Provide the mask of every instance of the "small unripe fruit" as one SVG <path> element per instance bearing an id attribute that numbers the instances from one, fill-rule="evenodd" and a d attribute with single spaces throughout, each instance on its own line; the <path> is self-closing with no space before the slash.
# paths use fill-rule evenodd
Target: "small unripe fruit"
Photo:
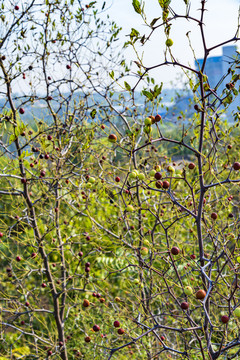
<path id="1" fill-rule="evenodd" d="M 151 126 L 149 124 L 147 127 L 146 125 L 143 129 L 143 130 L 146 134 L 150 134 L 152 130 Z"/>
<path id="2" fill-rule="evenodd" d="M 151 177 L 155 176 L 156 172 L 155 170 L 151 170 L 149 173 L 149 174 Z"/>
<path id="3" fill-rule="evenodd" d="M 120 328 L 120 322 L 118 321 L 114 321 L 114 325 L 113 323 L 114 327 L 118 328 L 119 326 Z"/>
<path id="4" fill-rule="evenodd" d="M 115 297 L 115 301 L 117 302 L 121 302 L 121 299 L 119 297 Z"/>
<path id="5" fill-rule="evenodd" d="M 148 254 L 148 248 L 144 247 L 142 247 L 141 250 L 141 254 L 145 256 L 146 255 Z"/>
<path id="6" fill-rule="evenodd" d="M 127 205 L 126 210 L 128 212 L 133 212 L 135 210 L 133 206 L 131 205 Z"/>
<path id="7" fill-rule="evenodd" d="M 144 180 L 145 179 L 145 175 L 142 173 L 141 172 L 138 176 L 139 181 L 140 180 Z"/>
<path id="8" fill-rule="evenodd" d="M 108 138 L 110 142 L 115 143 L 117 140 L 117 136 L 114 134 L 110 134 Z"/>
<path id="9" fill-rule="evenodd" d="M 94 177 L 89 177 L 88 181 L 90 181 L 88 182 L 92 184 L 95 183 L 95 181 L 96 181 Z"/>
<path id="10" fill-rule="evenodd" d="M 224 315 L 221 317 L 221 321 L 224 323 L 228 323 L 229 319 L 230 318 L 226 315 Z"/>
<path id="11" fill-rule="evenodd" d="M 185 294 L 189 296 L 193 293 L 193 291 L 191 287 L 190 286 L 186 286 L 184 289 Z"/>
<path id="12" fill-rule="evenodd" d="M 202 300 L 205 298 L 206 294 L 206 292 L 202 289 L 200 290 L 198 290 L 196 294 L 196 298 Z"/>
<path id="13" fill-rule="evenodd" d="M 178 255 L 180 251 L 179 248 L 178 248 L 174 246 L 175 247 L 172 247 L 171 251 L 172 255 Z"/>
<path id="14" fill-rule="evenodd" d="M 181 308 L 185 310 L 187 310 L 189 307 L 189 303 L 187 302 L 182 302 L 181 304 Z"/>
<path id="15" fill-rule="evenodd" d="M 173 44 L 173 40 L 169 38 L 170 39 L 167 39 L 165 43 L 167 47 L 171 47 Z"/>
<path id="16" fill-rule="evenodd" d="M 118 328 L 118 333 L 119 335 L 123 335 L 125 331 L 121 328 L 119 330 Z"/>
<path id="17" fill-rule="evenodd" d="M 240 170 L 240 163 L 239 162 L 235 162 L 233 165 L 233 169 L 237 171 L 238 170 Z"/>
<path id="18" fill-rule="evenodd" d="M 167 168 L 168 171 L 174 173 L 175 172 L 175 168 L 173 166 L 169 165 Z"/>
<path id="19" fill-rule="evenodd" d="M 217 213 L 213 212 L 211 215 L 211 218 L 214 220 L 216 220 L 218 216 Z"/>
<path id="20" fill-rule="evenodd" d="M 94 325 L 93 327 L 93 331 L 96 332 L 98 332 L 100 330 L 100 326 L 98 325 Z"/>
<path id="21" fill-rule="evenodd" d="M 152 123 L 152 122 L 151 118 L 147 117 L 148 118 L 145 118 L 144 122 L 146 126 L 153 124 Z"/>
<path id="22" fill-rule="evenodd" d="M 189 169 L 193 169 L 197 166 L 193 163 L 189 163 L 188 167 Z"/>

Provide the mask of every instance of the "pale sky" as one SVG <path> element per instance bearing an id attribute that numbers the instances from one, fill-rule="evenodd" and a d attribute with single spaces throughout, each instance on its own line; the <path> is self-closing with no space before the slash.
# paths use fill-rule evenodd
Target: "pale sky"
<path id="1" fill-rule="evenodd" d="M 237 31 L 238 19 L 239 0 L 208 0 L 207 3 L 204 21 L 207 46 L 210 47 L 229 39 L 233 37 Z M 177 19 L 173 24 L 171 32 L 171 37 L 174 42 L 172 49 L 173 53 L 178 60 L 187 65 L 193 65 L 194 59 L 192 52 L 189 48 L 186 32 L 190 31 L 191 41 L 196 54 L 197 58 L 203 57 L 203 51 L 199 28 L 195 23 L 189 22 L 184 19 Z M 138 30 L 141 35 L 148 34 L 149 30 L 143 23 L 141 16 L 136 13 L 132 6 L 132 0 L 113 0 L 113 4 L 109 11 L 110 15 L 123 29 L 121 37 L 122 41 L 127 38 L 126 35 L 130 33 L 132 27 Z M 139 47 L 140 53 L 144 50 L 144 64 L 147 66 L 152 66 L 164 61 L 165 42 L 166 38 L 162 30 L 157 31 L 147 45 L 143 47 Z M 179 70 L 168 67 L 165 67 L 155 71 L 151 74 L 160 81 L 164 82 L 165 86 L 170 86 L 170 81 L 175 79 Z M 161 16 L 161 9 L 157 0 L 145 0 L 145 10 L 150 20 L 157 17 Z M 199 19 L 201 2 L 200 0 L 192 0 L 190 15 Z M 171 7 L 179 14 L 184 14 L 185 8 L 183 0 L 171 0 Z M 129 49 L 126 54 L 128 60 L 136 60 L 135 54 Z M 217 55 L 221 55 L 221 48 L 211 52 L 211 56 Z M 133 67 L 137 70 L 137 65 Z M 238 45 L 238 49 L 240 48 L 239 41 Z M 235 45 L 233 43 L 228 45 Z"/>

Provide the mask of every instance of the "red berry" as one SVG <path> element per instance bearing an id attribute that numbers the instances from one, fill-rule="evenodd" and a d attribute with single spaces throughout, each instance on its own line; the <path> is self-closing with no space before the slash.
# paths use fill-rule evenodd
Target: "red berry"
<path id="1" fill-rule="evenodd" d="M 71 68 L 71 66 L 70 65 L 66 65 L 66 67 L 69 71 Z"/>
<path id="2" fill-rule="evenodd" d="M 155 122 L 157 122 L 161 121 L 162 117 L 161 119 L 161 115 L 157 114 L 155 117 Z"/>
<path id="3" fill-rule="evenodd" d="M 189 303 L 188 302 L 185 302 L 181 303 L 181 308 L 185 310 L 187 310 L 189 307 Z"/>
<path id="4" fill-rule="evenodd" d="M 46 175 L 46 172 L 43 170 L 40 171 L 40 176 L 43 177 Z"/>
<path id="5" fill-rule="evenodd" d="M 82 257 L 83 256 L 83 252 L 81 250 L 78 254 L 78 256 Z"/>
<path id="6" fill-rule="evenodd" d="M 115 179 L 116 182 L 120 182 L 120 177 L 117 176 Z"/>
<path id="7" fill-rule="evenodd" d="M 226 315 L 224 315 L 221 317 L 221 321 L 224 323 L 228 323 L 229 319 L 230 318 Z"/>
<path id="8" fill-rule="evenodd" d="M 159 180 L 155 183 L 155 185 L 158 189 L 162 188 L 163 183 Z"/>
<path id="9" fill-rule="evenodd" d="M 120 322 L 118 321 L 114 321 L 114 325 L 113 323 L 114 327 L 118 328 L 119 326 L 120 328 Z"/>
<path id="10" fill-rule="evenodd" d="M 14 9 L 18 11 L 19 10 L 19 6 L 17 5 L 16 4 L 14 8 L 16 8 Z"/>
<path id="11" fill-rule="evenodd" d="M 238 170 L 240 170 L 240 163 L 239 162 L 235 162 L 233 165 L 233 169 L 237 171 Z"/>
<path id="12" fill-rule="evenodd" d="M 34 258 L 38 255 L 36 253 L 32 253 L 31 256 L 33 258 Z"/>
<path id="13" fill-rule="evenodd" d="M 196 255 L 195 254 L 191 254 L 193 255 L 190 255 L 191 259 L 194 259 L 192 260 L 196 259 Z"/>
<path id="14" fill-rule="evenodd" d="M 93 328 L 94 332 L 98 332 L 100 330 L 100 326 L 98 325 L 94 325 Z"/>
<path id="15" fill-rule="evenodd" d="M 103 124 L 101 125 L 101 129 L 105 130 L 103 129 L 105 129 L 105 125 Z"/>
<path id="16" fill-rule="evenodd" d="M 196 298 L 202 300 L 205 298 L 206 294 L 206 292 L 205 291 L 201 289 L 202 290 L 198 290 L 196 294 Z"/>
<path id="17" fill-rule="evenodd" d="M 44 283 L 42 283 L 41 287 L 42 285 L 42 288 L 46 288 L 44 287 L 48 286 Z"/>
<path id="18" fill-rule="evenodd" d="M 217 213 L 213 212 L 211 215 L 211 218 L 214 220 L 216 220 L 218 216 Z"/>
<path id="19" fill-rule="evenodd" d="M 117 140 L 117 136 L 114 134 L 110 134 L 108 138 L 110 142 L 116 142 Z"/>
<path id="20" fill-rule="evenodd" d="M 174 246 L 175 247 L 172 247 L 171 251 L 172 255 L 178 255 L 180 251 L 179 248 L 178 248 Z"/>
<path id="21" fill-rule="evenodd" d="M 47 99 L 47 100 L 51 101 L 49 100 L 53 100 L 52 96 L 48 96 Z"/>
<path id="22" fill-rule="evenodd" d="M 90 336 L 86 336 L 85 338 L 85 342 L 88 343 L 92 340 L 91 339 Z"/>
<path id="23" fill-rule="evenodd" d="M 164 189 L 168 189 L 170 185 L 168 181 L 163 181 L 162 186 Z"/>
<path id="24" fill-rule="evenodd" d="M 3 237 L 3 233 L 1 231 L 0 234 L 0 238 Z"/>
<path id="25" fill-rule="evenodd" d="M 21 323 L 21 325 L 24 325 L 25 323 L 26 322 L 22 320 Z"/>
<path id="26" fill-rule="evenodd" d="M 48 356 L 51 356 L 52 355 L 52 351 L 50 349 L 48 352 Z"/>
<path id="27" fill-rule="evenodd" d="M 20 262 L 21 261 L 21 257 L 19 256 L 17 256 L 16 259 L 16 261 Z"/>
<path id="28" fill-rule="evenodd" d="M 123 333 L 125 332 L 124 329 L 120 328 L 121 329 L 117 329 L 119 330 L 117 331 L 119 335 L 125 334 Z"/>
<path id="29" fill-rule="evenodd" d="M 20 108 L 19 111 L 20 114 L 24 114 L 25 112 L 26 111 L 22 108 Z"/>
<path id="30" fill-rule="evenodd" d="M 163 342 L 165 339 L 165 338 L 166 337 L 162 336 L 160 337 Z"/>
<path id="31" fill-rule="evenodd" d="M 160 180 L 162 178 L 162 174 L 160 172 L 156 172 L 155 175 L 154 175 L 156 180 Z"/>
<path id="32" fill-rule="evenodd" d="M 189 169 L 193 169 L 197 166 L 193 163 L 189 163 L 188 167 Z"/>
<path id="33" fill-rule="evenodd" d="M 48 140 L 52 140 L 52 136 L 50 135 L 48 135 L 47 138 Z"/>

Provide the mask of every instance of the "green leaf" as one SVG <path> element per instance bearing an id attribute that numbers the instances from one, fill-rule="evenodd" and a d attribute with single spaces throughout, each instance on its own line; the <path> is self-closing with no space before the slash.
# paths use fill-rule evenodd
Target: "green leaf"
<path id="1" fill-rule="evenodd" d="M 142 94 L 148 98 L 148 99 L 152 101 L 153 99 L 153 94 L 150 92 L 146 90 L 144 90 L 143 89 Z"/>
<path id="2" fill-rule="evenodd" d="M 126 90 L 131 91 L 131 86 L 125 81 L 124 80 L 124 85 Z"/>
<path id="3" fill-rule="evenodd" d="M 134 8 L 135 12 L 138 12 L 136 13 L 141 14 L 141 3 L 137 0 L 132 0 L 132 4 Z"/>
<path id="4" fill-rule="evenodd" d="M 114 79 L 114 71 L 112 70 L 109 74 L 112 79 Z"/>
<path id="5" fill-rule="evenodd" d="M 150 24 L 150 25 L 152 28 L 155 24 L 160 18 L 159 16 L 158 18 L 154 18 Z"/>
<path id="6" fill-rule="evenodd" d="M 97 113 L 96 109 L 93 109 L 90 113 L 91 118 L 94 119 L 96 115 L 96 111 Z"/>

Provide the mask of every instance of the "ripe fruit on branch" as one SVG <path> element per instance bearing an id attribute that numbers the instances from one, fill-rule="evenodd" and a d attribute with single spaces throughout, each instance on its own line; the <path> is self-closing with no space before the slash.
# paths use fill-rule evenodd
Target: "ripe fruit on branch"
<path id="1" fill-rule="evenodd" d="M 113 323 L 114 327 L 118 328 L 119 326 L 120 328 L 120 322 L 118 321 L 114 321 L 114 325 Z"/>
<path id="2" fill-rule="evenodd" d="M 224 323 L 228 323 L 229 319 L 230 318 L 226 315 L 224 315 L 221 317 L 221 321 Z"/>
<path id="3" fill-rule="evenodd" d="M 98 325 L 94 325 L 93 327 L 93 331 L 96 332 L 98 332 L 100 330 L 100 326 Z"/>
<path id="4" fill-rule="evenodd" d="M 33 252 L 31 255 L 32 258 L 34 258 L 38 255 L 37 254 Z"/>
<path id="5" fill-rule="evenodd" d="M 85 299 L 84 299 L 83 303 L 83 307 L 89 307 L 90 305 L 90 304 L 89 300 Z"/>
<path id="6" fill-rule="evenodd" d="M 14 8 L 17 12 L 19 10 L 19 6 L 17 5 L 16 4 Z"/>
<path id="7" fill-rule="evenodd" d="M 162 186 L 164 189 L 168 189 L 170 185 L 168 181 L 167 182 L 166 180 L 162 182 Z"/>
<path id="8" fill-rule="evenodd" d="M 1 231 L 0 234 L 0 238 L 3 237 L 3 233 Z"/>
<path id="9" fill-rule="evenodd" d="M 239 162 L 235 162 L 233 165 L 233 169 L 237 171 L 238 170 L 240 170 L 240 163 Z"/>
<path id="10" fill-rule="evenodd" d="M 25 112 L 26 111 L 22 108 L 20 108 L 19 111 L 20 114 L 24 114 Z"/>
<path id="11" fill-rule="evenodd" d="M 141 174 L 138 174 L 138 179 L 140 180 L 144 180 L 145 179 L 145 175 L 143 173 L 139 173 Z"/>
<path id="12" fill-rule="evenodd" d="M 146 125 L 143 129 L 143 130 L 146 134 L 150 134 L 152 130 L 151 126 L 149 124 L 147 127 Z"/>
<path id="13" fill-rule="evenodd" d="M 168 38 L 165 43 L 166 43 L 167 48 L 168 47 L 171 47 L 173 44 L 173 40 L 169 38 Z"/>
<path id="14" fill-rule="evenodd" d="M 120 182 L 120 177 L 117 176 L 115 179 L 116 182 Z"/>
<path id="15" fill-rule="evenodd" d="M 174 246 L 175 247 L 172 247 L 171 251 L 172 255 L 178 255 L 180 251 L 179 248 Z"/>
<path id="16" fill-rule="evenodd" d="M 189 303 L 187 302 L 182 302 L 181 304 L 181 308 L 185 310 L 187 310 L 189 307 Z"/>
<path id="17" fill-rule="evenodd" d="M 192 254 L 190 255 L 191 259 L 194 259 L 192 260 L 196 259 L 196 255 L 195 254 Z"/>
<path id="18" fill-rule="evenodd" d="M 155 122 L 160 122 L 162 118 L 161 115 L 157 114 L 155 117 Z"/>
<path id="19" fill-rule="evenodd" d="M 109 141 L 113 143 L 115 143 L 117 140 L 117 136 L 114 134 L 110 134 L 108 138 Z"/>
<path id="20" fill-rule="evenodd" d="M 46 288 L 44 287 L 48 286 L 44 283 L 42 283 L 41 287 L 42 285 L 42 288 Z"/>
<path id="21" fill-rule="evenodd" d="M 70 70 L 71 68 L 71 66 L 70 65 L 66 65 L 66 69 Z"/>
<path id="22" fill-rule="evenodd" d="M 21 261 L 21 257 L 19 256 L 17 256 L 16 259 L 16 261 L 20 262 Z"/>
<path id="23" fill-rule="evenodd" d="M 155 175 L 154 175 L 156 180 L 160 180 L 162 178 L 162 174 L 160 172 L 156 172 Z"/>
<path id="24" fill-rule="evenodd" d="M 124 332 L 124 329 L 120 328 L 119 330 L 118 328 L 118 334 L 120 335 L 124 334 L 125 330 Z"/>
<path id="25" fill-rule="evenodd" d="M 151 177 L 155 176 L 156 172 L 153 168 L 149 173 L 149 174 Z"/>
<path id="26" fill-rule="evenodd" d="M 96 181 L 94 177 L 89 177 L 88 182 L 92 184 L 96 182 L 94 181 Z"/>
<path id="27" fill-rule="evenodd" d="M 190 286 L 186 286 L 184 289 L 185 294 L 189 296 L 192 295 L 193 291 L 191 287 Z"/>
<path id="28" fill-rule="evenodd" d="M 155 184 L 155 185 L 158 189 L 162 188 L 163 184 L 159 179 Z"/>
<path id="29" fill-rule="evenodd" d="M 86 336 L 85 338 L 85 342 L 88 343 L 92 340 L 91 339 L 90 336 Z"/>
<path id="30" fill-rule="evenodd" d="M 206 293 L 203 289 L 199 289 L 201 290 L 198 290 L 196 294 L 196 298 L 202 300 L 205 298 L 206 294 Z"/>
<path id="31" fill-rule="evenodd" d="M 213 212 L 211 215 L 211 218 L 214 220 L 216 220 L 218 216 L 217 213 Z"/>
<path id="32" fill-rule="evenodd" d="M 189 163 L 188 167 L 189 169 L 193 169 L 197 166 L 193 163 Z"/>

